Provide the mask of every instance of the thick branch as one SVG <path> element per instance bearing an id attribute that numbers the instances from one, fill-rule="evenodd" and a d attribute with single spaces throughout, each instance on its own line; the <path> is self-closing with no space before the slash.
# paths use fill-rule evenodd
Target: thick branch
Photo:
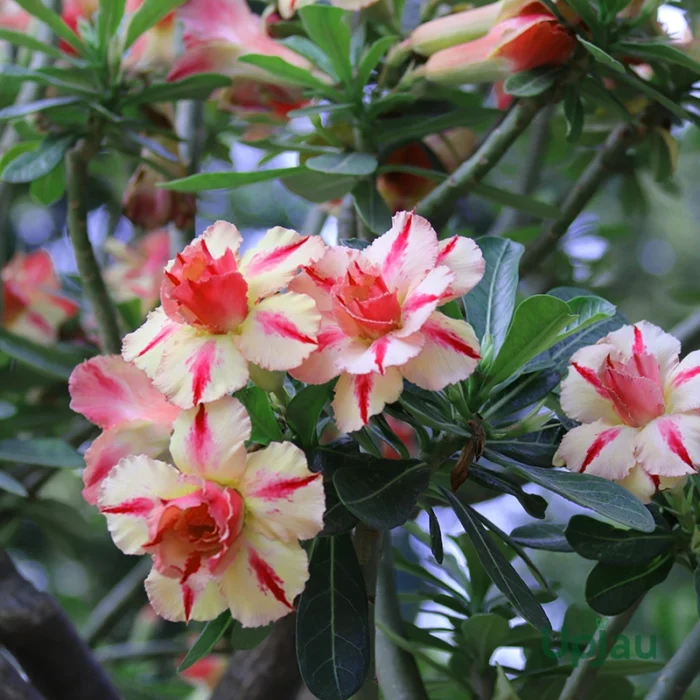
<path id="1" fill-rule="evenodd" d="M 531 273 L 552 253 L 573 222 L 607 179 L 621 157 L 634 140 L 637 133 L 635 128 L 625 123 L 617 126 L 611 133 L 601 149 L 566 197 L 561 206 L 560 216 L 549 227 L 526 251 L 521 266 L 521 278 Z"/>
<path id="2" fill-rule="evenodd" d="M 94 135 L 81 142 L 69 151 L 66 157 L 66 180 L 68 200 L 68 229 L 83 287 L 94 314 L 103 352 L 111 354 L 119 354 L 121 350 L 121 341 L 116 310 L 108 292 L 89 238 L 87 222 L 88 212 L 86 197 L 89 182 L 88 163 L 96 154 L 99 148 L 99 136 Z"/>
<path id="3" fill-rule="evenodd" d="M 395 645 L 381 630 L 376 633 L 376 663 L 378 671 L 379 683 L 383 696 L 392 700 L 428 700 L 428 696 L 422 681 L 414 656 Z M 389 533 L 384 533 L 384 550 L 381 555 L 377 583 L 376 621 L 403 638 L 404 633 L 393 568 L 393 555 Z"/>
<path id="4" fill-rule="evenodd" d="M 503 120 L 489 135 L 473 155 L 463 163 L 444 181 L 422 200 L 416 210 L 418 214 L 430 219 L 442 211 L 450 211 L 458 198 L 469 191 L 470 186 L 481 181 L 500 160 L 522 132 L 526 129 L 541 107 L 541 101 L 527 99 L 516 103 Z"/>
<path id="5" fill-rule="evenodd" d="M 37 591 L 32 584 L 20 575 L 7 553 L 0 549 L 0 641 L 15 658 L 38 691 L 49 700 L 64 700 L 68 698 L 75 700 L 119 700 L 119 696 L 106 675 L 67 617 L 49 594 Z"/>
<path id="6" fill-rule="evenodd" d="M 2 652 L 0 652 L 0 697 L 3 700 L 43 700 L 42 696 L 34 689 L 32 685 L 23 679 L 14 666 L 10 662 Z"/>
<path id="7" fill-rule="evenodd" d="M 662 671 L 650 691 L 646 696 L 646 700 L 680 700 L 684 695 L 687 689 L 700 672 L 700 622 L 697 622 L 690 633 Z"/>

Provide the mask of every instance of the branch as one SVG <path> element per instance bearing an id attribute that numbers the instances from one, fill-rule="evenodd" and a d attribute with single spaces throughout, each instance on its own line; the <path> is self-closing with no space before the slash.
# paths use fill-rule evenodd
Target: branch
<path id="1" fill-rule="evenodd" d="M 88 163 L 99 151 L 99 134 L 94 133 L 71 149 L 66 156 L 66 180 L 68 200 L 68 229 L 75 256 L 78 269 L 86 295 L 94 313 L 103 352 L 111 354 L 119 354 L 121 350 L 121 341 L 116 310 L 108 292 L 89 238 L 87 222 L 88 210 L 86 200 L 89 179 L 88 170 Z"/>
<path id="2" fill-rule="evenodd" d="M 422 681 L 414 656 L 395 645 L 382 631 L 378 631 L 376 637 L 376 662 L 378 670 L 379 683 L 383 696 L 392 700 L 428 700 L 428 696 Z M 389 533 L 384 533 L 384 550 L 380 559 L 377 584 L 376 621 L 399 636 L 403 637 L 404 633 L 393 568 L 393 555 Z"/>
<path id="3" fill-rule="evenodd" d="M 565 234 L 570 226 L 608 177 L 620 158 L 637 136 L 637 130 L 625 122 L 617 126 L 611 133 L 602 148 L 586 169 L 578 181 L 569 192 L 561 206 L 561 215 L 549 227 L 526 251 L 521 264 L 520 272 L 522 278 L 534 271 L 554 250 L 558 242 Z"/>
<path id="4" fill-rule="evenodd" d="M 129 661 L 148 661 L 164 659 L 174 659 L 178 657 L 184 657 L 192 646 L 190 642 L 167 639 L 136 643 L 129 642 L 104 646 L 95 651 L 96 656 L 102 664 Z"/>
<path id="5" fill-rule="evenodd" d="M 612 618 L 604 618 L 605 624 L 599 625 L 594 636 L 584 652 L 581 661 L 568 678 L 566 683 L 559 696 L 559 700 L 585 700 L 598 673 L 618 637 L 624 630 L 640 605 L 642 598 L 640 599 L 624 612 Z"/>
<path id="6" fill-rule="evenodd" d="M 48 700 L 64 700 L 70 698 L 77 700 L 119 700 L 119 696 L 102 669 L 65 614 L 50 595 L 36 590 L 32 584 L 20 575 L 7 553 L 0 549 L 0 641 L 15 658 L 38 691 Z"/>
<path id="7" fill-rule="evenodd" d="M 646 700 L 680 700 L 689 686 L 700 672 L 700 622 L 697 622 L 690 633 L 661 672 L 652 688 L 646 696 Z"/>
<path id="8" fill-rule="evenodd" d="M 456 200 L 473 185 L 481 181 L 499 161 L 519 136 L 523 133 L 540 109 L 542 103 L 538 100 L 525 99 L 516 103 L 497 127 L 492 131 L 473 155 L 456 169 L 452 174 L 421 201 L 416 210 L 419 215 L 430 219 L 442 210 L 451 210 Z"/>
<path id="9" fill-rule="evenodd" d="M 17 670 L 0 650 L 0 689 L 2 692 L 1 697 L 5 700 L 43 700 L 42 697 L 31 684 L 24 680 Z"/>

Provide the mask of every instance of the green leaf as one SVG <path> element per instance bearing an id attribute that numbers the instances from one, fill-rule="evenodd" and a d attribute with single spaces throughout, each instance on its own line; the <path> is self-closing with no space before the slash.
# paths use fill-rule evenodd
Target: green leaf
<path id="1" fill-rule="evenodd" d="M 533 523 L 515 528 L 511 533 L 511 538 L 521 546 L 548 551 L 565 552 L 569 553 L 574 551 L 566 539 L 565 530 L 565 525 L 549 522 L 544 522 L 540 523 Z"/>
<path id="2" fill-rule="evenodd" d="M 384 55 L 397 41 L 397 37 L 393 36 L 383 36 L 371 45 L 363 57 L 357 69 L 357 85 L 362 88 L 368 83 L 373 71 L 377 66 Z"/>
<path id="3" fill-rule="evenodd" d="M 350 103 L 330 104 L 326 103 L 298 109 L 292 110 L 287 113 L 290 118 L 294 118 L 312 116 L 328 113 L 333 113 L 352 110 L 355 106 Z"/>
<path id="4" fill-rule="evenodd" d="M 517 307 L 503 344 L 488 372 L 487 387 L 491 388 L 512 377 L 530 360 L 554 344 L 560 332 L 575 319 L 566 302 L 548 295 L 534 295 L 526 299 Z"/>
<path id="5" fill-rule="evenodd" d="M 605 615 L 616 615 L 622 613 L 634 604 L 640 597 L 653 587 L 663 582 L 667 577 L 674 563 L 674 557 L 671 553 L 659 557 L 655 560 L 642 565 L 630 566 L 616 566 L 599 562 L 592 570 L 587 578 L 585 591 L 586 601 L 595 611 Z"/>
<path id="6" fill-rule="evenodd" d="M 496 666 L 497 676 L 493 694 L 492 700 L 520 700 L 519 696 L 516 692 L 502 667 L 497 664 Z"/>
<path id="7" fill-rule="evenodd" d="M 0 491 L 4 491 L 20 497 L 28 497 L 28 492 L 22 483 L 7 473 L 0 470 Z"/>
<path id="8" fill-rule="evenodd" d="M 309 689 L 315 696 L 324 700 L 344 700 L 354 695 L 364 682 L 369 669 L 370 649 L 367 598 L 362 574 L 349 534 L 326 538 L 318 538 L 314 541 L 309 564 L 309 579 L 297 605 L 297 657 L 301 675 Z"/>
<path id="9" fill-rule="evenodd" d="M 118 29 L 125 12 L 126 0 L 112 0 L 109 2 L 104 2 L 99 5 L 97 16 L 97 23 L 96 32 L 98 41 L 98 45 L 102 50 L 105 57 L 108 51 L 110 40 L 116 33 Z"/>
<path id="10" fill-rule="evenodd" d="M 142 323 L 144 314 L 142 308 L 142 301 L 139 297 L 116 304 L 116 307 L 127 329 L 132 331 L 139 327 Z"/>
<path id="11" fill-rule="evenodd" d="M 57 137 L 50 136 L 43 140 L 35 150 L 21 155 L 9 163 L 2 172 L 1 179 L 6 182 L 15 183 L 31 182 L 49 173 L 61 163 L 66 153 L 76 139 L 75 135 L 71 134 Z"/>
<path id="12" fill-rule="evenodd" d="M 489 661 L 494 651 L 505 643 L 509 634 L 509 625 L 506 619 L 496 613 L 478 613 L 461 623 L 460 628 L 461 633 L 467 642 L 468 646 L 474 649 L 480 669 L 486 669 L 489 665 Z"/>
<path id="13" fill-rule="evenodd" d="M 388 530 L 403 524 L 410 516 L 420 495 L 428 488 L 430 477 L 430 469 L 426 464 L 415 461 L 376 459 L 365 464 L 351 465 L 337 470 L 333 476 L 333 481 L 341 500 L 348 509 L 363 522 L 378 529 Z"/>
<path id="14" fill-rule="evenodd" d="M 358 524 L 358 518 L 349 511 L 341 501 L 331 480 L 324 480 L 324 488 L 326 500 L 326 506 L 323 518 L 324 526 L 320 536 L 332 536 L 342 534 L 350 531 Z"/>
<path id="15" fill-rule="evenodd" d="M 0 440 L 0 462 L 20 463 L 29 465 L 71 469 L 84 468 L 85 464 L 83 457 L 73 448 L 62 440 L 55 438 L 34 438 L 32 439 L 18 439 Z"/>
<path id="16" fill-rule="evenodd" d="M 532 592 L 501 552 L 470 507 L 462 503 L 455 495 L 443 488 L 439 488 L 443 495 L 454 509 L 456 515 L 476 549 L 480 561 L 491 579 L 496 586 L 507 598 L 522 617 L 538 629 L 551 629 L 551 625 L 544 611 Z"/>
<path id="17" fill-rule="evenodd" d="M 540 95 L 552 87 L 561 71 L 559 68 L 539 68 L 528 71 L 523 71 L 510 76 L 505 82 L 504 89 L 507 94 L 517 97 L 532 97 Z"/>
<path id="18" fill-rule="evenodd" d="M 356 210 L 363 222 L 371 232 L 377 235 L 381 235 L 391 228 L 391 214 L 377 189 L 376 182 L 373 178 L 362 179 L 353 190 L 352 194 Z"/>
<path id="19" fill-rule="evenodd" d="M 566 538 L 573 549 L 584 558 L 621 566 L 644 564 L 673 548 L 675 539 L 670 532 L 660 529 L 650 533 L 640 533 L 629 530 L 623 530 L 584 515 L 573 515 L 566 529 Z"/>
<path id="20" fill-rule="evenodd" d="M 548 505 L 545 499 L 538 495 L 525 492 L 517 482 L 506 473 L 498 473 L 487 469 L 479 465 L 471 465 L 469 469 L 469 479 L 483 486 L 515 497 L 529 515 L 541 519 L 545 517 L 545 513 Z"/>
<path id="21" fill-rule="evenodd" d="M 266 445 L 274 441 L 283 441 L 283 435 L 266 392 L 257 386 L 251 386 L 238 391 L 235 395 L 244 405 L 250 417 L 252 425 L 252 431 L 251 440 L 262 445 Z"/>
<path id="22" fill-rule="evenodd" d="M 612 48 L 633 56 L 651 61 L 659 60 L 664 62 L 681 66 L 696 73 L 700 73 L 700 63 L 687 53 L 667 43 L 635 41 L 619 41 Z"/>
<path id="23" fill-rule="evenodd" d="M 581 101 L 579 92 L 575 87 L 571 86 L 566 88 L 563 101 L 564 113 L 567 123 L 566 137 L 568 142 L 575 143 L 579 141 L 582 133 L 585 117 L 583 105 Z"/>
<path id="24" fill-rule="evenodd" d="M 309 169 L 318 172 L 334 175 L 348 175 L 361 177 L 362 176 L 370 175 L 376 170 L 378 163 L 376 158 L 368 153 L 353 152 L 349 153 L 328 154 L 311 157 L 304 163 Z"/>
<path id="25" fill-rule="evenodd" d="M 522 195 L 482 183 L 476 183 L 470 186 L 470 192 L 501 205 L 513 208 L 517 210 L 537 218 L 546 219 L 555 219 L 559 217 L 560 211 L 557 206 L 536 200 L 528 196 Z"/>
<path id="26" fill-rule="evenodd" d="M 12 334 L 0 328 L 0 350 L 12 358 L 34 369 L 43 375 L 67 381 L 75 366 L 92 355 L 72 348 L 58 346 L 46 347 Z"/>
<path id="27" fill-rule="evenodd" d="M 305 167 L 283 168 L 242 172 L 230 171 L 202 173 L 160 184 L 160 188 L 181 192 L 197 192 L 222 189 L 233 189 L 247 185 L 307 172 Z"/>
<path id="28" fill-rule="evenodd" d="M 232 78 L 214 73 L 203 73 L 193 75 L 178 81 L 169 83 L 158 83 L 150 85 L 139 92 L 128 96 L 123 101 L 123 105 L 134 105 L 146 103 L 167 102 L 183 100 L 206 100 L 214 90 L 230 86 Z"/>
<path id="29" fill-rule="evenodd" d="M 354 176 L 340 175 L 335 176 L 320 172 L 316 172 L 302 167 L 290 170 L 296 171 L 280 177 L 282 184 L 291 192 L 313 203 L 323 203 L 340 199 L 354 188 L 358 182 L 358 178 Z"/>
<path id="30" fill-rule="evenodd" d="M 286 414 L 288 423 L 299 439 L 301 446 L 308 449 L 317 443 L 317 425 L 318 419 L 324 407 L 332 395 L 332 386 L 329 382 L 322 385 L 310 385 L 300 390 L 292 399 L 287 407 Z"/>
<path id="31" fill-rule="evenodd" d="M 478 285 L 463 297 L 467 313 L 467 319 L 474 329 L 480 341 L 487 335 L 491 337 L 495 353 L 499 350 L 503 343 L 515 309 L 519 262 L 524 250 L 523 246 L 508 239 L 489 237 L 481 237 L 478 242 L 486 263 L 485 273 Z"/>
<path id="32" fill-rule="evenodd" d="M 605 299 L 591 294 L 586 294 L 583 296 L 577 296 L 567 301 L 571 313 L 576 315 L 575 320 L 561 331 L 558 338 L 562 340 L 571 335 L 579 333 L 590 326 L 610 318 L 616 313 L 616 307 Z"/>
<path id="33" fill-rule="evenodd" d="M 184 3 L 186 0 L 144 0 L 131 17 L 126 33 L 126 37 L 124 45 L 124 51 L 130 48 L 139 37 L 155 25 L 169 13 Z"/>
<path id="34" fill-rule="evenodd" d="M 306 34 L 313 42 L 319 46 L 328 57 L 336 73 L 343 83 L 349 87 L 352 83 L 352 67 L 350 57 L 351 34 L 345 19 L 349 14 L 340 8 L 318 5 L 310 5 L 300 9 L 298 13 Z"/>
<path id="35" fill-rule="evenodd" d="M 65 169 L 61 163 L 51 171 L 45 175 L 32 181 L 30 185 L 30 195 L 33 201 L 41 206 L 48 206 L 59 200 L 63 195 L 65 191 Z"/>
<path id="36" fill-rule="evenodd" d="M 441 529 L 440 526 L 439 521 L 434 511 L 431 507 L 427 506 L 425 508 L 429 518 L 429 529 L 430 545 L 431 551 L 438 564 L 443 564 L 444 552 Z"/>
<path id="37" fill-rule="evenodd" d="M 339 76 L 337 75 L 329 58 L 319 46 L 305 37 L 297 35 L 293 35 L 281 40 L 281 43 L 305 58 L 315 66 L 335 80 L 339 81 Z"/>
<path id="38" fill-rule="evenodd" d="M 68 91 L 72 93 L 94 98 L 98 97 L 95 89 L 82 82 L 79 76 L 75 80 L 75 69 L 65 68 L 48 68 L 41 70 L 34 70 L 18 65 L 7 64 L 9 65 L 0 65 L 0 75 L 17 78 L 26 81 L 34 82 Z"/>
<path id="39" fill-rule="evenodd" d="M 181 673 L 192 666 L 196 662 L 210 654 L 216 645 L 228 630 L 233 622 L 230 612 L 226 610 L 215 619 L 207 622 L 204 628 L 195 642 L 179 665 L 177 671 Z"/>
<path id="40" fill-rule="evenodd" d="M 682 106 L 658 90 L 646 81 L 638 77 L 636 74 L 626 72 L 623 74 L 616 74 L 611 77 L 626 83 L 642 92 L 648 97 L 662 105 L 669 111 L 683 121 L 689 119 L 689 114 L 684 110 Z"/>
<path id="41" fill-rule="evenodd" d="M 616 483 L 597 476 L 545 468 L 528 466 L 497 454 L 487 448 L 485 454 L 488 459 L 507 468 L 579 505 L 588 508 L 613 521 L 643 532 L 654 532 L 656 525 L 653 516 L 631 492 Z"/>
<path id="42" fill-rule="evenodd" d="M 597 14 L 589 0 L 566 0 L 566 2 L 592 31 L 596 30 L 600 27 L 600 23 L 598 20 Z"/>
<path id="43" fill-rule="evenodd" d="M 14 45 L 26 48 L 32 51 L 40 52 L 55 58 L 65 58 L 66 55 L 53 45 L 37 39 L 30 34 L 23 32 L 14 31 L 0 26 L 0 40 L 9 42 Z"/>
<path id="44" fill-rule="evenodd" d="M 696 593 L 696 604 L 699 617 L 700 615 L 700 565 L 695 570 L 693 576 L 695 595 Z"/>
<path id="45" fill-rule="evenodd" d="M 577 40 L 588 52 L 596 61 L 619 73 L 625 73 L 625 69 L 624 65 L 615 59 L 599 47 L 577 35 Z"/>
<path id="46" fill-rule="evenodd" d="M 64 40 L 80 54 L 83 54 L 85 48 L 81 40 L 75 33 L 63 20 L 57 13 L 52 10 L 41 0 L 16 0 L 16 3 L 32 15 L 45 24 L 59 37 Z"/>
<path id="47" fill-rule="evenodd" d="M 260 627 L 243 627 L 239 621 L 233 620 L 230 637 L 231 645 L 234 651 L 250 650 L 258 646 L 268 636 L 272 629 L 272 624 Z"/>

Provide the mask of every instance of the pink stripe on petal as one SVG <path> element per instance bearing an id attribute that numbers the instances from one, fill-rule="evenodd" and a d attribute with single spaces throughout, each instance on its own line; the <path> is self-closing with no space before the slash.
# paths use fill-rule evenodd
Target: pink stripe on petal
<path id="1" fill-rule="evenodd" d="M 379 372 L 382 374 L 385 372 L 384 363 L 386 357 L 388 342 L 386 336 L 380 340 L 376 342 L 373 347 L 373 351 L 375 356 L 375 362 Z"/>
<path id="2" fill-rule="evenodd" d="M 449 254 L 454 250 L 458 243 L 459 238 L 455 235 L 443 249 L 439 251 L 437 259 L 436 265 L 440 265 Z"/>
<path id="3" fill-rule="evenodd" d="M 636 326 L 633 326 L 634 336 L 634 341 L 632 351 L 636 354 L 642 354 L 646 352 L 646 347 L 643 335 L 641 330 Z"/>
<path id="4" fill-rule="evenodd" d="M 192 383 L 193 403 L 196 404 L 200 402 L 203 394 L 211 380 L 211 372 L 212 366 L 216 358 L 216 346 L 214 342 L 208 342 L 197 353 L 190 366 L 190 370 L 192 373 Z"/>
<path id="5" fill-rule="evenodd" d="M 403 228 L 394 241 L 384 263 L 384 274 L 388 273 L 400 265 L 406 253 L 408 245 L 411 227 L 413 221 L 414 213 L 410 212 L 406 218 Z"/>
<path id="6" fill-rule="evenodd" d="M 152 510 L 154 506 L 154 502 L 150 499 L 144 497 L 140 497 L 125 501 L 120 504 L 112 506 L 106 506 L 99 508 L 103 514 L 126 515 L 143 516 L 148 515 Z"/>
<path id="7" fill-rule="evenodd" d="M 194 592 L 192 588 L 186 584 L 182 584 L 183 603 L 185 619 L 186 622 L 189 622 L 194 602 Z"/>
<path id="8" fill-rule="evenodd" d="M 456 334 L 437 326 L 433 326 L 426 330 L 432 340 L 438 344 L 474 359 L 480 359 L 480 354 Z"/>
<path id="9" fill-rule="evenodd" d="M 370 399 L 373 383 L 372 374 L 366 374 L 355 376 L 355 386 L 354 393 L 358 404 L 361 420 L 365 426 L 368 422 L 369 417 Z"/>
<path id="10" fill-rule="evenodd" d="M 165 327 L 135 356 L 138 358 L 144 355 L 167 338 L 176 330 L 177 326 L 174 324 L 170 324 Z"/>
<path id="11" fill-rule="evenodd" d="M 405 314 L 417 311 L 424 306 L 431 304 L 437 301 L 441 298 L 441 295 L 427 294 L 416 294 L 409 299 L 403 306 L 402 311 Z"/>
<path id="12" fill-rule="evenodd" d="M 595 458 L 599 456 L 602 450 L 609 444 L 619 435 L 621 428 L 614 428 L 602 432 L 598 435 L 589 448 L 582 463 L 580 471 L 582 474 L 588 468 Z"/>
<path id="13" fill-rule="evenodd" d="M 269 335 L 274 334 L 297 341 L 302 343 L 316 345 L 316 340 L 300 332 L 298 328 L 281 314 L 273 312 L 260 312 L 257 317 L 257 321 L 265 333 Z"/>
<path id="14" fill-rule="evenodd" d="M 246 275 L 250 276 L 268 271 L 283 262 L 295 252 L 309 240 L 309 236 L 306 236 L 292 243 L 272 250 L 269 254 L 261 253 L 255 256 L 246 270 Z"/>
<path id="15" fill-rule="evenodd" d="M 322 476 L 321 474 L 313 474 L 307 477 L 290 478 L 266 484 L 258 489 L 253 489 L 248 495 L 263 499 L 287 499 L 295 492 L 299 489 L 307 486 L 314 481 Z"/>
<path id="16" fill-rule="evenodd" d="M 251 568 L 258 582 L 260 588 L 263 592 L 267 590 L 280 602 L 293 611 L 293 605 L 287 600 L 282 581 L 272 567 L 257 554 L 255 550 L 251 548 L 248 553 L 248 560 Z"/>
<path id="17" fill-rule="evenodd" d="M 692 468 L 696 468 L 683 442 L 681 431 L 677 425 L 673 420 L 664 420 L 659 422 L 659 431 L 669 449 L 685 463 Z"/>
<path id="18" fill-rule="evenodd" d="M 188 556 L 186 560 L 183 573 L 180 579 L 181 584 L 186 584 L 187 580 L 201 568 L 202 556 L 201 552 L 195 551 Z"/>
<path id="19" fill-rule="evenodd" d="M 208 455 L 212 437 L 209 426 L 207 410 L 204 404 L 200 404 L 197 410 L 193 425 L 191 436 L 193 443 L 194 452 L 200 465 L 204 463 Z"/>
<path id="20" fill-rule="evenodd" d="M 27 321 L 43 333 L 47 335 L 52 336 L 54 332 L 54 327 L 43 317 L 38 312 L 29 311 L 27 314 Z"/>
<path id="21" fill-rule="evenodd" d="M 677 374 L 674 378 L 672 383 L 675 388 L 693 379 L 700 374 L 700 365 L 682 371 Z"/>
<path id="22" fill-rule="evenodd" d="M 572 365 L 583 379 L 589 383 L 596 391 L 600 395 L 606 398 L 609 398 L 609 393 L 603 384 L 595 371 L 587 367 L 582 366 L 575 362 L 572 362 Z"/>

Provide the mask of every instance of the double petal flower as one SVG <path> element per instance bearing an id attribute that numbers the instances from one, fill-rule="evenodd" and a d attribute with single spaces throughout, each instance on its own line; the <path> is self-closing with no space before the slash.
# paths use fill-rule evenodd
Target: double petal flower
<path id="1" fill-rule="evenodd" d="M 692 352 L 679 363 L 680 341 L 645 320 L 632 326 L 625 326 L 602 339 L 595 345 L 582 348 L 572 357 L 568 376 L 562 384 L 561 405 L 568 416 L 583 423 L 566 434 L 554 458 L 555 465 L 617 481 L 631 490 L 643 501 L 649 501 L 657 489 L 671 488 L 683 480 L 686 475 L 696 473 L 700 465 L 700 351 Z"/>
<path id="2" fill-rule="evenodd" d="M 440 390 L 449 384 L 466 379 L 473 371 L 480 357 L 478 341 L 471 326 L 464 321 L 450 318 L 437 310 L 438 306 L 467 292 L 482 278 L 485 263 L 478 247 L 471 239 L 456 236 L 440 242 L 427 220 L 408 211 L 394 215 L 392 228 L 363 251 L 332 247 L 318 263 L 308 267 L 290 283 L 290 288 L 313 297 L 323 318 L 318 337 L 318 350 L 290 374 L 303 381 L 313 384 L 324 383 L 339 375 L 333 406 L 338 427 L 345 432 L 359 429 L 388 403 L 396 401 L 402 392 L 404 378 L 428 390 Z"/>
<path id="3" fill-rule="evenodd" d="M 278 227 L 269 230 L 260 243 L 240 258 L 238 252 L 242 238 L 234 225 L 221 221 L 208 228 L 202 236 L 189 245 L 167 265 L 161 291 L 162 306 L 150 313 L 144 325 L 124 339 L 123 356 L 145 372 L 170 401 L 185 409 L 202 402 L 213 401 L 246 385 L 249 377 L 248 362 L 268 370 L 288 370 L 301 364 L 317 347 L 316 336 L 321 319 L 313 300 L 307 295 L 290 292 L 281 293 L 301 266 L 309 264 L 323 256 L 325 245 L 319 237 L 301 236 L 296 232 Z"/>
<path id="4" fill-rule="evenodd" d="M 151 554 L 154 566 L 145 583 L 151 603 L 158 614 L 169 620 L 211 620 L 227 608 L 244 627 L 262 626 L 292 611 L 294 597 L 301 593 L 308 578 L 308 559 L 298 540 L 312 538 L 321 530 L 325 501 L 321 475 L 309 472 L 304 453 L 291 443 L 272 443 L 266 448 L 247 455 L 245 445 L 251 434 L 250 420 L 242 404 L 230 396 L 209 404 L 203 404 L 184 412 L 176 419 L 170 449 L 175 466 L 143 456 L 124 458 L 104 480 L 98 501 L 116 545 L 127 554 Z"/>

